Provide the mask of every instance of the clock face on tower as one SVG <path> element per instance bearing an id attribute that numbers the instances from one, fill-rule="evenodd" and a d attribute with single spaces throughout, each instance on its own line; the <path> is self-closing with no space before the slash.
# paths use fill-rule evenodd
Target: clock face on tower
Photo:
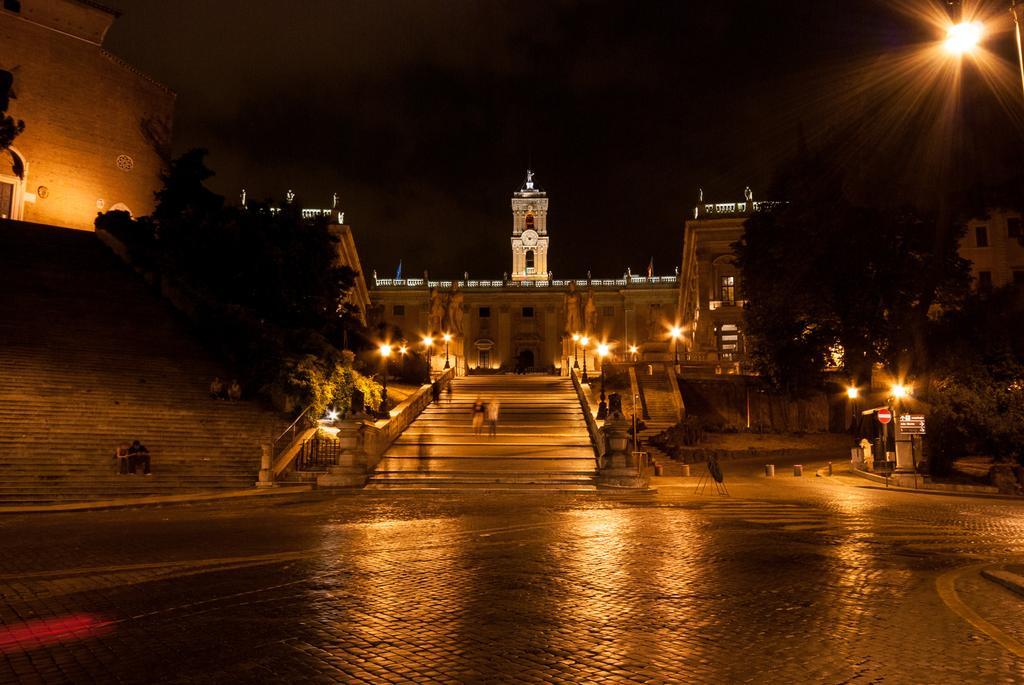
<path id="1" fill-rule="evenodd" d="M 523 244 L 527 247 L 532 247 L 536 245 L 538 241 L 538 234 L 533 229 L 528 229 L 522 233 L 522 238 Z"/>

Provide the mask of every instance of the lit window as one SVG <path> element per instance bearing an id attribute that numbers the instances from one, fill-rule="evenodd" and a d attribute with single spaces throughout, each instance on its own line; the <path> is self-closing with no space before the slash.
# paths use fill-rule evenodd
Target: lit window
<path id="1" fill-rule="evenodd" d="M 975 239 L 976 247 L 980 248 L 989 246 L 987 228 L 986 226 L 977 226 L 975 229 Z"/>
<path id="2" fill-rule="evenodd" d="M 735 304 L 735 276 L 723 276 L 721 279 L 721 296 L 720 298 L 723 304 Z"/>

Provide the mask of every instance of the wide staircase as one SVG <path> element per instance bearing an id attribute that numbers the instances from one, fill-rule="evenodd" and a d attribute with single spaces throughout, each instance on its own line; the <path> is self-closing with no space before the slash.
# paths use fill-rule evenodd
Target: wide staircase
<path id="1" fill-rule="evenodd" d="M 259 469 L 260 445 L 286 424 L 280 415 L 252 401 L 230 402 L 208 398 L 209 380 L 225 373 L 196 342 L 181 319 L 91 233 L 0 220 L 0 400 L 0 504 L 63 502 L 252 487 Z M 115 446 L 138 438 L 151 451 L 152 475 L 118 475 L 113 454 Z"/>
<path id="2" fill-rule="evenodd" d="M 636 367 L 637 382 L 645 400 L 649 418 L 643 420 L 647 426 L 640 436 L 644 439 L 644 451 L 650 452 L 653 461 L 661 464 L 670 458 L 661 450 L 648 442 L 649 438 L 660 433 L 678 422 L 676 406 L 673 397 L 669 367 L 664 364 L 655 363 L 652 368 L 653 374 L 647 375 L 648 367 L 645 363 Z"/>
<path id="3" fill-rule="evenodd" d="M 594 491 L 595 457 L 580 404 L 569 379 L 559 377 L 498 375 L 455 378 L 450 402 L 443 393 L 441 401 L 428 407 L 399 437 L 387 451 L 371 476 L 367 488 L 374 489 L 446 490 L 451 489 Z M 484 402 L 499 401 L 500 407 L 497 435 L 490 438 L 485 422 L 481 435 L 474 434 L 472 423 L 472 406 L 478 398 Z"/>

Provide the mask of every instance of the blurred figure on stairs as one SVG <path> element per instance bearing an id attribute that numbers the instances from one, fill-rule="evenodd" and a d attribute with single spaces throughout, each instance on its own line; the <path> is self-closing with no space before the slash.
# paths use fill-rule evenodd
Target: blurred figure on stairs
<path id="1" fill-rule="evenodd" d="M 484 404 L 480 396 L 478 396 L 474 403 L 472 410 L 473 414 L 472 423 L 474 435 L 479 436 L 482 432 L 484 417 Z"/>
<path id="2" fill-rule="evenodd" d="M 241 387 L 237 379 L 233 379 L 230 384 L 227 391 L 227 396 L 229 400 L 236 401 L 240 400 L 242 394 Z"/>
<path id="3" fill-rule="evenodd" d="M 117 471 L 119 475 L 126 475 L 128 472 L 128 467 L 130 459 L 129 451 L 131 446 L 127 443 L 123 443 L 117 447 L 114 454 L 117 466 Z"/>
<path id="4" fill-rule="evenodd" d="M 489 435 L 492 437 L 496 437 L 497 431 L 497 425 L 500 409 L 500 404 L 498 400 L 492 398 L 487 404 L 487 418 L 489 426 Z"/>

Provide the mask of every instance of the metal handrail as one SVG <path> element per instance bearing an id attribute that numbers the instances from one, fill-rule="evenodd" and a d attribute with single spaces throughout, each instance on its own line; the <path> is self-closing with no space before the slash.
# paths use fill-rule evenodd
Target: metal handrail
<path id="1" fill-rule="evenodd" d="M 281 452 L 277 448 L 278 444 L 284 436 L 291 432 L 292 436 L 288 443 L 290 445 L 294 438 L 297 425 L 306 415 L 309 411 L 311 407 L 307 406 L 284 431 L 276 437 L 272 444 L 272 451 L 275 457 Z"/>

